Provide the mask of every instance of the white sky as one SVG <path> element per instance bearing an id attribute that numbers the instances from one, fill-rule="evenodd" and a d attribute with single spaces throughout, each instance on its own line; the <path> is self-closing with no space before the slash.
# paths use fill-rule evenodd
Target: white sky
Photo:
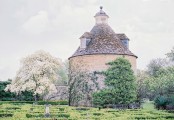
<path id="1" fill-rule="evenodd" d="M 165 54 L 171 50 L 174 45 L 174 0 L 0 0 L 0 80 L 6 80 L 9 78 L 14 78 L 16 73 L 19 68 L 21 58 L 33 53 L 38 50 L 44 50 L 50 53 L 54 56 L 65 60 L 73 54 L 79 45 L 79 38 L 83 33 L 91 30 L 95 23 L 93 16 L 99 11 L 99 6 L 102 5 L 105 12 L 110 16 L 109 23 L 116 33 L 125 33 L 130 39 L 130 50 L 138 56 L 137 64 L 139 69 L 145 69 L 150 60 L 154 58 L 165 57 Z"/>

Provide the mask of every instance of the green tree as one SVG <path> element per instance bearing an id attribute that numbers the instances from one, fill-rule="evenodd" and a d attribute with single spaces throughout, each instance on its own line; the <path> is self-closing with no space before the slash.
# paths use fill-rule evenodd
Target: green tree
<path id="1" fill-rule="evenodd" d="M 34 100 L 33 97 L 33 93 L 29 91 L 25 91 L 21 92 L 22 93 L 18 95 L 14 93 L 9 92 L 11 91 L 7 91 L 3 90 L 7 87 L 6 86 L 10 84 L 12 80 L 9 79 L 8 81 L 0 81 L 0 100 L 5 101 L 17 100 L 26 101 L 30 101 Z"/>
<path id="2" fill-rule="evenodd" d="M 4 91 L 5 87 L 12 82 L 10 81 L 0 81 L 0 100 L 6 101 L 7 99 L 9 101 L 14 100 L 16 95 L 13 93 L 7 91 L 7 92 Z"/>
<path id="3" fill-rule="evenodd" d="M 135 101 L 137 96 L 136 89 L 135 77 L 132 68 L 131 70 L 131 65 L 129 61 L 123 58 L 119 58 L 115 60 L 106 64 L 110 66 L 104 73 L 105 77 L 106 77 L 105 80 L 106 89 L 100 91 L 93 94 L 93 100 L 94 104 L 103 105 L 101 106 L 108 104 L 128 104 Z M 101 101 L 99 99 L 103 100 L 105 102 L 101 104 L 97 101 Z M 99 96 L 101 97 L 98 97 Z"/>
<path id="4" fill-rule="evenodd" d="M 150 61 L 150 62 L 147 66 L 148 70 L 147 68 L 147 73 L 152 76 L 157 77 L 158 73 L 159 70 L 167 66 L 168 64 L 168 63 L 167 59 L 163 58 L 156 58 L 158 59 L 154 59 Z"/>
<path id="5" fill-rule="evenodd" d="M 170 96 L 174 94 L 174 73 L 173 75 L 174 71 L 174 67 L 169 67 L 161 69 L 158 72 L 158 76 L 156 77 L 152 77 L 154 76 L 149 77 L 149 82 L 151 95 L 152 93 L 154 97 L 155 97 L 159 95 L 165 95 Z"/>
<path id="6" fill-rule="evenodd" d="M 139 101 L 143 99 L 144 98 L 149 98 L 149 80 L 148 82 L 149 75 L 147 74 L 148 73 L 142 70 L 138 70 L 137 73 L 136 77 L 137 91 L 137 98 Z"/>

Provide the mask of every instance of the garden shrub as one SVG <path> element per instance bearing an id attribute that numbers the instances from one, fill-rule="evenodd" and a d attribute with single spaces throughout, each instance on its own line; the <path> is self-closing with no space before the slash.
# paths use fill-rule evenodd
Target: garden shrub
<path id="1" fill-rule="evenodd" d="M 169 102 L 167 98 L 168 97 L 162 96 L 157 96 L 154 101 L 155 103 L 155 107 L 158 109 L 166 109 L 166 106 Z"/>
<path id="2" fill-rule="evenodd" d="M 147 119 L 158 119 L 160 117 L 147 116 L 135 116 L 134 120 L 135 119 L 141 120 L 144 119 L 146 120 Z"/>
<path id="3" fill-rule="evenodd" d="M 169 110 L 171 111 L 166 111 L 169 113 L 174 113 L 174 110 Z"/>
<path id="4" fill-rule="evenodd" d="M 164 116 L 163 118 L 168 119 L 174 119 L 174 116 L 172 115 L 168 116 Z"/>
<path id="5" fill-rule="evenodd" d="M 55 116 L 59 117 L 68 118 L 71 116 L 68 114 L 59 114 Z"/>
<path id="6" fill-rule="evenodd" d="M 66 109 L 64 108 L 59 108 L 58 107 L 59 111 L 64 111 Z"/>
<path id="7" fill-rule="evenodd" d="M 10 113 L 0 113 L 0 118 L 7 117 L 12 117 L 14 115 Z"/>
<path id="8" fill-rule="evenodd" d="M 8 107 L 5 109 L 10 110 L 15 110 L 20 109 L 22 108 L 16 107 Z"/>
<path id="9" fill-rule="evenodd" d="M 68 101 L 38 101 L 38 104 L 41 105 L 49 104 L 54 105 L 68 105 Z"/>
<path id="10" fill-rule="evenodd" d="M 103 115 L 103 113 L 93 113 L 93 115 L 98 116 Z"/>
<path id="11" fill-rule="evenodd" d="M 17 105 L 20 104 L 18 105 L 23 104 L 33 104 L 33 101 L 0 101 L 0 104 L 10 104 Z"/>
<path id="12" fill-rule="evenodd" d="M 113 96 L 112 92 L 110 91 L 112 90 L 104 89 L 102 90 L 101 90 L 98 92 L 93 93 L 93 103 L 95 106 L 96 107 L 105 107 L 109 104 L 112 103 L 112 99 L 111 99 Z"/>
<path id="13" fill-rule="evenodd" d="M 33 118 L 38 117 L 42 117 L 43 119 L 44 115 L 45 114 L 26 114 L 26 117 L 28 118 L 32 118 L 35 117 Z"/>
<path id="14" fill-rule="evenodd" d="M 32 114 L 26 114 L 27 119 L 28 118 L 31 118 L 32 116 Z"/>
<path id="15" fill-rule="evenodd" d="M 47 104 L 56 105 L 68 105 L 68 101 L 62 101 L 64 100 L 60 101 L 37 101 L 38 105 L 43 105 Z M 0 105 L 6 103 L 15 104 L 13 105 L 17 104 L 15 105 L 26 104 L 32 104 L 36 101 L 0 101 Z"/>
<path id="16" fill-rule="evenodd" d="M 83 111 L 91 110 L 88 108 L 76 108 L 76 110 Z"/>
<path id="17" fill-rule="evenodd" d="M 109 110 L 106 112 L 112 112 L 110 113 L 114 112 L 118 112 L 118 110 Z"/>
<path id="18" fill-rule="evenodd" d="M 82 113 L 81 116 L 87 116 L 89 114 L 85 113 Z"/>
<path id="19" fill-rule="evenodd" d="M 154 101 L 155 107 L 158 109 L 163 109 L 170 110 L 174 110 L 174 96 L 169 97 L 161 96 L 157 96 Z"/>

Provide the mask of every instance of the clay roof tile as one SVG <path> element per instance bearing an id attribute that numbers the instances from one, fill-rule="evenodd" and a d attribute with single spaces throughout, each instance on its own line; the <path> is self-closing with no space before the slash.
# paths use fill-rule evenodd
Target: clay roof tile
<path id="1" fill-rule="evenodd" d="M 91 37 L 91 40 L 85 49 L 80 49 L 80 46 L 76 51 L 70 58 L 73 57 L 85 55 L 103 54 L 109 54 L 124 55 L 128 55 L 138 57 L 135 55 L 125 46 L 123 44 L 121 41 L 123 39 L 128 39 L 128 37 L 124 34 L 116 34 L 109 25 L 105 24 L 97 24 L 99 25 L 95 25 L 89 33 L 86 33 L 81 37 L 86 36 L 84 37 L 89 36 Z"/>

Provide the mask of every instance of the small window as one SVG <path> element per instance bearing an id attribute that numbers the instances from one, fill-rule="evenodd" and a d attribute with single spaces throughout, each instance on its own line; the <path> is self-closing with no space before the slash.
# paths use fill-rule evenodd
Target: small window
<path id="1" fill-rule="evenodd" d="M 122 43 L 127 47 L 129 47 L 129 42 L 126 38 L 126 40 L 122 40 Z"/>
<path id="2" fill-rule="evenodd" d="M 81 41 L 80 49 L 81 47 L 81 49 L 85 49 L 86 47 L 86 41 L 87 43 L 86 38 L 82 38 Z"/>
<path id="3" fill-rule="evenodd" d="M 92 39 L 86 39 L 86 47 L 88 45 L 91 40 Z"/>

